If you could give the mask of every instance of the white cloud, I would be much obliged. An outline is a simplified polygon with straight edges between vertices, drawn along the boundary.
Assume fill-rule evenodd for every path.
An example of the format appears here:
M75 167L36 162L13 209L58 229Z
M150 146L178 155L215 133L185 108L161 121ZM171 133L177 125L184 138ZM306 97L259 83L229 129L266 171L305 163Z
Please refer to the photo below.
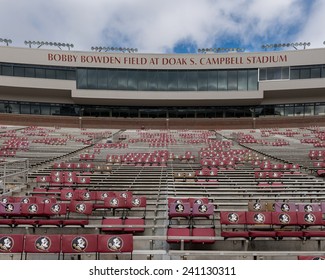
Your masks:
M75 43L75 49L82 50L88 50L94 45L138 47L141 52L168 52L178 43L184 40L191 41L199 47L208 47L217 42L218 46L222 46L224 38L232 38L244 45L258 38L265 40L281 40L286 41L291 28L301 24L304 20L304 0L274 0L270 1L256 0L234 0L230 1L220 0L96 0L89 1L71 0L0 0L1 13L0 24L0 37L7 37L13 39L15 46L23 45L23 40L42 40ZM297 37L301 36L314 28L312 35L316 39L318 30L316 20L323 22L322 14L316 7L314 13L317 17L310 17L304 32L300 33L298 29ZM319 0L318 1L323 11L325 5Z
M323 43L325 40L325 28L324 30L325 22L325 1L321 0L316 0L312 7L311 11L311 15L307 20L307 21L302 30L297 36L297 41L307 42L311 42L311 47L313 48L324 47Z

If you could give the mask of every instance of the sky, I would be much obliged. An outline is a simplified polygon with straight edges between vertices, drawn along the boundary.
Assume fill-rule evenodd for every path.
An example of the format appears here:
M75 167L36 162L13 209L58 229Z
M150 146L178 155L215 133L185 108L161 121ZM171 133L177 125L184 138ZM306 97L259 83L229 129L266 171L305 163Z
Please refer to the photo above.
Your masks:
M242 48L246 51L263 51L261 45L276 43L311 42L310 48L324 47L325 35L325 0L93 0L89 1L79 0L0 0L0 38L10 39L14 42L10 46L25 47L24 40L72 43L74 46L73 50L90 51L92 46L137 48L139 53L196 53L201 48Z

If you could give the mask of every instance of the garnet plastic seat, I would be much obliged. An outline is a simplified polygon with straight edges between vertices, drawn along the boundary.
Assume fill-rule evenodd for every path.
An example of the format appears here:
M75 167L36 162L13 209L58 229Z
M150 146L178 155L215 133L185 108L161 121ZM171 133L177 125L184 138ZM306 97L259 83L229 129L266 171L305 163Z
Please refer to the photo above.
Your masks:
M245 238L249 238L249 233L246 229L247 223L246 219L246 215L244 211L233 212L221 211L220 214L221 232L221 236L225 238L236 238L240 237ZM226 230L224 226L225 225L227 226Z
M132 217L127 217L126 219L125 217L124 224L126 226L132 226L130 227L124 227L124 231L127 232L144 232L145 230L145 226L144 228L145 223L145 219L144 218Z
M191 236L190 229L189 227L180 227L182 228L174 227L169 227L167 230L167 242L170 243L179 243L181 242L181 238L175 239L175 237L185 237L184 242L190 242L190 239L187 239L185 238Z
M101 223L103 227L102 226L101 231L106 232L119 231L123 231L123 220L122 218L114 217L107 217L103 218ZM105 227L105 226L109 226L110 227Z
M192 242L193 243L212 244L215 243L215 240L213 239L212 238L215 237L216 236L215 229L214 227L206 228L208 227L196 227L194 226L192 230L192 236L195 237L200 237L202 236L203 238L201 239L193 239ZM212 237L210 239L209 238L205 239L204 237Z

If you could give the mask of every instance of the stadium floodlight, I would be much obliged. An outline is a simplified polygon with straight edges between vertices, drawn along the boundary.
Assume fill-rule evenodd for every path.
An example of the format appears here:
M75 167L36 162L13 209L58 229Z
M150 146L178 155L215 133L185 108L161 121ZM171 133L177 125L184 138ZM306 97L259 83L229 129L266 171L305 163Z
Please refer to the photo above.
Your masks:
M119 47L106 47L96 46L92 46L91 49L93 51L101 52L102 51L106 52L111 51L121 52L124 53L128 52L129 53L134 53L138 52L138 49L136 48Z
M12 41L13 40L9 39L0 38L0 43L3 43L7 45L5 46L10 46L8 45L12 43Z
M225 48L217 47L219 48L214 47L216 48L200 48L196 51L198 51L198 53L205 53L203 54L210 53L217 53L224 52L228 53L229 52L244 52L245 50L245 48L240 48L236 47L230 48Z
M309 42L297 42L293 43L283 43L267 44L263 44L261 47L265 50L269 49L273 49L275 50L281 48L289 47L293 47L296 50L298 50L299 47L303 47L303 49L307 49L305 48L308 47L312 44Z
M25 45L28 45L31 49L34 44L37 48L41 48L43 46L53 46L57 47L61 50L66 47L69 50L74 47L74 45L69 43L52 42L42 41L24 41Z

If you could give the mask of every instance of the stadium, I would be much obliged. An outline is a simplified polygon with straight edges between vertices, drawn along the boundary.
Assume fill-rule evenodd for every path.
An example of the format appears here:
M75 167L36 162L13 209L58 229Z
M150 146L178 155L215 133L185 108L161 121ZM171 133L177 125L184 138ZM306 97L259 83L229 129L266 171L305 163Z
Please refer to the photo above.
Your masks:
M278 51L181 54L150 54L97 51L88 52L2 46L0 50L0 132L1 154L0 259L79 259L192 260L319 259L324 258L325 224L324 161L325 117L325 48Z

